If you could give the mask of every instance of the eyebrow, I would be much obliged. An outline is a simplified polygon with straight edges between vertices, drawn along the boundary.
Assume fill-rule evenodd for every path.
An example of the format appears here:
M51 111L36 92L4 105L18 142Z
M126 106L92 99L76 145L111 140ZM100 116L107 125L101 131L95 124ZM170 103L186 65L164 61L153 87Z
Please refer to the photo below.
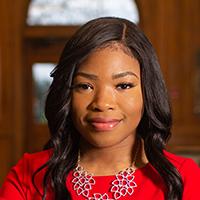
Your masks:
M116 79L124 77L129 75L134 76L139 79L138 75L130 71L125 71L127 72L124 72L112 75L112 79ZM93 80L98 80L98 76L96 75L83 72L77 72L75 76L80 76Z
M127 72L124 72L112 75L112 79L116 79L124 77L129 75L136 76L134 77L139 78L138 75L130 71L125 71Z
M97 80L98 79L98 75L97 77L96 75L83 72L78 72L74 75L76 76L80 76L93 80Z

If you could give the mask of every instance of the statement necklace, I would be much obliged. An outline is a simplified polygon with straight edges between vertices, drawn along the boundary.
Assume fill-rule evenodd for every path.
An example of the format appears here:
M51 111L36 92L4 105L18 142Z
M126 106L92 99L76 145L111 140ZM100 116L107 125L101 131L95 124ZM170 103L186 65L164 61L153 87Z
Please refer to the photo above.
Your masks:
M132 165L124 170L123 170L119 172L115 175L115 179L111 182L111 186L109 190L112 194L112 198L106 193L100 194L102 193L94 193L91 197L90 192L92 189L93 185L97 184L96 183L95 179L93 178L93 174L89 173L86 171L84 169L80 164L80 153L79 151L78 163L77 167L73 170L73 178L72 180L73 188L76 192L78 196L82 195L85 199L90 200L117 200L124 196L129 195L129 196L133 194L134 192L134 188L138 187L137 186L136 182L134 181L135 177L134 175L135 171L134 165L137 157L138 151L138 145L136 151L133 161Z

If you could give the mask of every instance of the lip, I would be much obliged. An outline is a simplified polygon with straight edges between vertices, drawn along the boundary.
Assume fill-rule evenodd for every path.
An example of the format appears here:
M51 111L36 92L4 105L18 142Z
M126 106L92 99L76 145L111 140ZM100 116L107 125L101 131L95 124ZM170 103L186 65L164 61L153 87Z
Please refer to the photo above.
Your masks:
M118 119L104 118L92 118L88 120L89 124L97 131L110 131L114 129L120 122L122 120Z

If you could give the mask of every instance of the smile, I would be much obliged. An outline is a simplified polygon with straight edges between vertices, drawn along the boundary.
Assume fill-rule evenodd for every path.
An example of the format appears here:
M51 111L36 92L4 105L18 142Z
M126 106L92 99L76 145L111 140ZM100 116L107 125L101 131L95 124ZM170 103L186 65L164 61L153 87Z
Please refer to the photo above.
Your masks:
M114 119L108 119L96 118L89 121L89 122L96 131L110 131L114 129L120 122L122 120Z

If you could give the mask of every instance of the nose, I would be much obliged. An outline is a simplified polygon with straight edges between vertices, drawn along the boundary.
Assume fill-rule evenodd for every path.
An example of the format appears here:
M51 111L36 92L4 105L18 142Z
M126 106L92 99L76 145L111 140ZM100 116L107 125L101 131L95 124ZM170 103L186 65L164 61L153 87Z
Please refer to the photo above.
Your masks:
M115 99L115 95L113 91L107 88L104 88L97 90L94 95L93 98L93 99L90 105L89 104L89 109L91 109L93 111L98 112L102 112L110 110L114 110L116 106L115 103L116 102Z

